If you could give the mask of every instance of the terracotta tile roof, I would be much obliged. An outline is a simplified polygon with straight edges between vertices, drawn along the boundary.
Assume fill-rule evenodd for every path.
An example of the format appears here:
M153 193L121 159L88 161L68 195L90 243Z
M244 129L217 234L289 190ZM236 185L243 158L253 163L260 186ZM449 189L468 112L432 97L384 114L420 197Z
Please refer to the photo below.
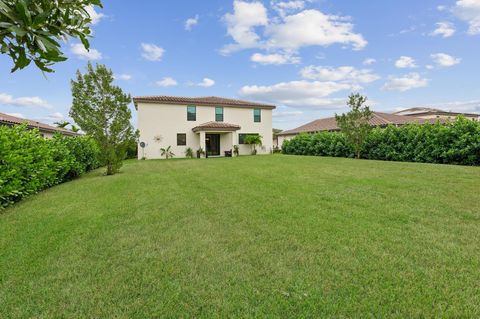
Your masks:
M67 129L65 129L56 127L43 123L36 121L21 118L2 113L0 113L0 124L10 125L25 124L30 128L38 128L42 132L48 132L53 133L58 132L65 135L73 136L80 135Z
M384 127L390 124L395 125L403 125L409 123L417 123L421 124L426 123L436 123L437 119L428 119L418 118L410 116L405 116L386 113L380 112L373 112L371 120L369 122L371 126L378 127ZM339 129L334 116L329 118L319 119L311 122L304 125L291 130L284 131L277 135L293 135L301 133L311 133L323 131L338 131ZM445 121L440 119L441 123Z
M459 115L463 115L469 117L479 117L480 119L480 114L472 113L459 112L455 112L445 111L440 109L424 107L413 107L415 108L410 108L398 111L392 114L410 116L417 116L434 115L441 116L439 115L446 116L450 116L455 117Z
M166 96L139 96L133 98L134 103L136 108L138 102L148 103L169 104L192 105L220 106L245 107L253 107L270 109L274 109L276 107L273 105L265 104L235 99L230 99L212 96L204 97L188 97Z
M241 127L237 125L223 122L219 122L211 121L210 122L204 123L200 125L193 128L192 131L196 132L210 129L217 130L222 130L235 131L240 129Z

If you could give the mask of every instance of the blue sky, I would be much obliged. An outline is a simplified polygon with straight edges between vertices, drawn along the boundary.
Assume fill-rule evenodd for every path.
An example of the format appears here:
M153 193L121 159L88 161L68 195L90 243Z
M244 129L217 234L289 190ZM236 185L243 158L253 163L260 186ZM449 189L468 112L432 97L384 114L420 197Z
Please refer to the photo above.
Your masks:
M480 62L480 0L435 1L431 0L365 1L344 0L222 1L168 1L144 0L136 2L104 1L104 10L96 10L90 52L84 52L75 40L63 45L69 60L55 66L56 73L45 76L33 67L10 74L11 62L5 55L0 57L0 111L52 123L67 116L71 101L70 82L78 68L84 70L88 60L105 64L113 70L117 77L116 83L133 96L145 95L220 96L273 103L278 106L274 113L274 127L289 129L317 118L329 116L346 110L345 100L350 92L360 92L368 96L373 110L387 111L416 106L430 106L451 110L480 112L480 89L478 77Z

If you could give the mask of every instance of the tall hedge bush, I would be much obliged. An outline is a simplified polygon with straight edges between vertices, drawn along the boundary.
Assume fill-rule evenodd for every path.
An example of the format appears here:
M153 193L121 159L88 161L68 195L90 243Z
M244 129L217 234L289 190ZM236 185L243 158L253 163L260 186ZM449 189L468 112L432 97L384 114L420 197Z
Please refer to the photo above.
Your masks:
M376 128L371 131L365 143L362 158L379 160L450 164L463 165L480 165L480 122L467 119L459 116L455 121L444 124L418 124L414 123L398 127L392 125L385 128ZM283 143L282 150L285 154L343 157L354 157L353 148L341 132L321 132L316 134L301 134L292 139Z
M31 130L22 125L12 127L0 126L0 210L28 195L76 177L99 166L98 157L99 149L95 142L88 137L65 137L57 134L50 140L44 139L37 130Z

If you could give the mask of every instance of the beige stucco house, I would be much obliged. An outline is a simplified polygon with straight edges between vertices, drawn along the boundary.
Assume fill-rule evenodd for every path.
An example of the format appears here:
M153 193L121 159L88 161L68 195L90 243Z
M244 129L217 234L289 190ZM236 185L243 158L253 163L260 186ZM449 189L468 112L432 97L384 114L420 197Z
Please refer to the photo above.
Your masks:
M160 149L170 146L176 157L185 157L186 148L191 148L195 154L200 147L209 157L224 156L226 151L232 151L235 145L239 146L239 155L246 155L251 154L252 146L245 144L245 137L249 135L260 135L262 139L262 146L257 148L258 154L269 154L273 148L272 135L272 111L276 106L253 102L216 97L183 97L161 96L142 96L133 98L138 114L138 129L140 134L139 139L138 158L155 159L162 158Z

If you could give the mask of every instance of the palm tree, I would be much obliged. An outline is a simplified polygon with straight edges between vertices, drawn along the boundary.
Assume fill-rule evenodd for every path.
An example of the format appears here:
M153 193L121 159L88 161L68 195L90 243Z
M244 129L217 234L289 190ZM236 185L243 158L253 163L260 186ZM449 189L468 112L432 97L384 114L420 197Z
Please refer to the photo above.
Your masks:
M249 144L253 146L252 153L252 155L256 155L257 153L256 146L258 145L262 145L262 136L258 135L248 135L245 139L245 144Z
M194 156L192 148L188 147L185 151L185 153L186 157L191 158L195 157Z
M168 148L162 148L160 149L161 153L161 156L165 156L166 160L167 159L174 157L175 155L171 150L171 146L166 147Z
M71 126L71 131L76 133L81 129L73 124Z
M54 122L55 125L60 128L66 128L66 125L67 127L70 123L67 121L57 121L59 122Z

